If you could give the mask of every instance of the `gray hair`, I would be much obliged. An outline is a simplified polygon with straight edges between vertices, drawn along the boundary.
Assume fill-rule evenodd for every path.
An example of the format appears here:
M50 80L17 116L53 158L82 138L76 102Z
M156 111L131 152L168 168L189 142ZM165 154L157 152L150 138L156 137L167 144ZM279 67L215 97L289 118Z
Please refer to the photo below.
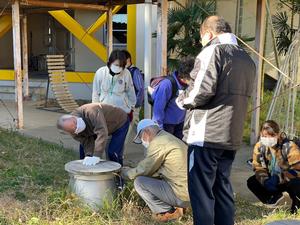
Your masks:
M72 115L67 114L65 115L60 116L58 120L57 119L57 123L56 125L59 130L64 130L64 122L72 118L76 118L76 117Z
M208 17L203 21L203 22L201 26L201 31L208 30L209 30L216 34L227 33L231 33L232 31L232 30L229 24L223 17L217 15L213 15Z

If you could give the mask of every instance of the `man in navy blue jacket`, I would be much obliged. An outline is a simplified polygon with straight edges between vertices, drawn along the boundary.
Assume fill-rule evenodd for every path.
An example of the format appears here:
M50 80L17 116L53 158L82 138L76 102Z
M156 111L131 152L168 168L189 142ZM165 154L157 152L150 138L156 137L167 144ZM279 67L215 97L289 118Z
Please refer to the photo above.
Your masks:
M194 59L188 58L181 61L179 67L178 71L173 72L172 76L176 82L176 86L177 92L176 96L172 96L173 88L171 80L167 79L162 80L156 88L152 94L152 99L154 100L153 109L153 120L157 122L161 129L163 129L168 132L180 139L184 138L183 137L183 128L185 116L186 111L178 107L175 101L177 96L180 91L185 89L190 79L190 72L192 71L194 64Z

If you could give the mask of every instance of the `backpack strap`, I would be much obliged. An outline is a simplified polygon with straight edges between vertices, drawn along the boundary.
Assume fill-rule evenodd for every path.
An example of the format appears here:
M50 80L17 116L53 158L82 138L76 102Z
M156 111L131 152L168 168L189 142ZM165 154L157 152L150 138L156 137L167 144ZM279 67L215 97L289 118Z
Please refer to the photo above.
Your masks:
M284 160L284 161L288 161L288 156L290 152L290 142L289 140L285 140L282 145L281 148L281 154Z
M135 72L138 68L134 66L132 67L127 68L130 72L133 80L134 71Z
M174 77L172 75L168 75L167 77L166 75L166 79L167 79L171 82L172 86L172 94L170 100L176 97L177 95L178 90L178 86L176 81Z

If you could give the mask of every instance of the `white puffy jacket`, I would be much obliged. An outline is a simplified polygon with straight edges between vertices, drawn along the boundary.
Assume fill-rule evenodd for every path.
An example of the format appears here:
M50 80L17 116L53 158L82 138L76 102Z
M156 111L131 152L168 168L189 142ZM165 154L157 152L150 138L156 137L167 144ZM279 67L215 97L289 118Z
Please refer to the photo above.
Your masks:
M94 77L93 85L92 102L94 103L99 102L108 104L116 106L122 109L128 114L134 107L136 103L136 97L134 88L133 83L130 72L126 68L118 75L113 76L109 73L109 69L106 65L97 70Z

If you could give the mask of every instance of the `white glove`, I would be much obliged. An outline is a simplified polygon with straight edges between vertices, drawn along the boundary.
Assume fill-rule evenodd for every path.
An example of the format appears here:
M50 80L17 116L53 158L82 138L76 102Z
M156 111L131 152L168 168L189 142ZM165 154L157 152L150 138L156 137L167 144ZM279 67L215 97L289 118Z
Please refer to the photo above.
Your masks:
M101 158L96 156L91 156L93 157L87 156L86 156L83 161L83 165L89 166L94 165L95 165L101 161Z

